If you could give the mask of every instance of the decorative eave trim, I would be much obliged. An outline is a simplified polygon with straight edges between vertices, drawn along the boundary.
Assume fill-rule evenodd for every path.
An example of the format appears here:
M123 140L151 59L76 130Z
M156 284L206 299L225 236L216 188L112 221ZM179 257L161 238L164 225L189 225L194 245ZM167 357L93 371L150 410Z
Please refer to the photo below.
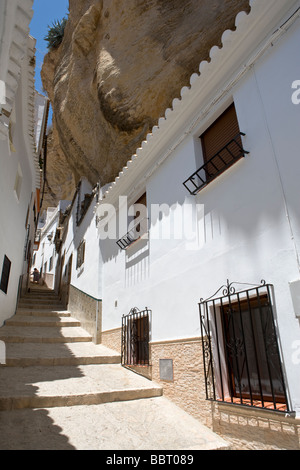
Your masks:
M210 62L202 61L199 67L199 74L193 74L190 79L190 87L186 86L181 89L181 97L173 100L172 109L167 109L164 116L159 119L157 124L147 136L145 140L125 166L104 194L103 199L98 202L97 207L102 203L109 203L117 207L119 196L125 195L129 197L133 192L137 192L156 169L183 141L187 135L191 134L209 112L212 106L221 100L245 74L261 56L290 26L290 22L296 20L299 16L300 0L250 0L251 13L240 12L237 16L235 22L236 27L235 31L227 30L222 34L222 48L215 46L210 50ZM295 13L292 19L288 22L289 16ZM284 25L280 26L285 16L286 20ZM298 5L298 11L294 12Z
M35 47L36 41L33 37L29 36L28 39L28 45L27 64L28 70L27 74L28 78L27 87L27 113L28 117L27 122L27 134L29 139L30 155L33 161L34 167L34 176L33 174L34 182L34 189L40 189L41 183L41 173L39 163L39 157L37 153L35 138L35 59L36 61L35 54L36 50Z
M9 13L13 12L14 23L9 34L8 44L4 47L8 47L8 59L3 62L1 67L6 66L6 75L4 83L5 93L5 103L0 104L0 139L6 139L8 136L9 118L13 108L15 97L19 84L23 57L26 53L27 47L27 41L29 30L29 25L33 15L33 0L17 0L14 6L11 0L6 0L11 2L9 5Z

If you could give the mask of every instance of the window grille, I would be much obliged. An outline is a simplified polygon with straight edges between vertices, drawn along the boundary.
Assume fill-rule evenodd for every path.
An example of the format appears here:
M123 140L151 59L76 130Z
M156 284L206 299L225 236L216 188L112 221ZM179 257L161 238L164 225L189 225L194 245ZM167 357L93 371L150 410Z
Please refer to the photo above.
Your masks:
M215 295L206 300L201 299L199 305L206 393L207 400L261 408L283 412L289 412L289 407L273 311L272 286L263 281L261 285L244 290L236 291L234 284L227 281L227 285L221 287ZM221 290L223 295L218 296Z

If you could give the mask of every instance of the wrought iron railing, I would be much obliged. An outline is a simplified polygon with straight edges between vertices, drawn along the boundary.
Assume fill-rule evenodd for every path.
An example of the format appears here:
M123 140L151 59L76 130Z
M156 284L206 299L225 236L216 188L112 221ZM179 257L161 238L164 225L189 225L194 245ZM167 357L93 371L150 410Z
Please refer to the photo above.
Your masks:
M196 195L199 191L216 178L240 159L250 152L245 151L242 145L241 136L245 136L245 133L240 133L232 139L201 167L188 178L183 184L191 195Z
M272 306L272 296L273 286L267 284L263 281L261 285L237 292L233 284L228 281L226 285L221 287L215 295L206 300L201 299L199 304L204 366L206 396L207 400L261 408L283 412L290 412L284 377ZM222 290L222 296L217 295Z
M149 347L150 335L151 311L147 308L141 312L138 308L132 308L129 314L122 316L122 337L121 358L121 362L123 366L149 365Z
M141 238L147 239L148 235L148 218L144 218L138 222L121 238L117 241L117 245L123 250L125 250L133 243Z

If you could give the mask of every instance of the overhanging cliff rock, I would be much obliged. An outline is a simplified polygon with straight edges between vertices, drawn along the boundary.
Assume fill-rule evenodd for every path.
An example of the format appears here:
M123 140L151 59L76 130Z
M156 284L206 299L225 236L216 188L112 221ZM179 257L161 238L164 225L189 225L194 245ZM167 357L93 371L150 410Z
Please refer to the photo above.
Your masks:
M199 62L209 59L209 52L213 46L221 46L222 33L228 29L235 29L235 18L240 11L250 12L249 0L70 0L69 15L62 44L46 55L42 71L43 84L51 101L54 113L54 124L62 151L76 183L84 176L93 184L99 183L104 185L112 181L134 153L144 139L179 94L183 86L188 86L191 75L199 72Z

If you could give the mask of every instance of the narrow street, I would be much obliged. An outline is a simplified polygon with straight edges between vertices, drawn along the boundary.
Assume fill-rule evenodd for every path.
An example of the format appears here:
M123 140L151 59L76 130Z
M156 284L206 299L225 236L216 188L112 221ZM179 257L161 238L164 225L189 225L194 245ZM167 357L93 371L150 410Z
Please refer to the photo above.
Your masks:
M220 438L165 398L161 387L145 378L121 367L119 355L101 345L95 345L77 320L72 319L71 313L63 309L54 293L50 290L33 288L20 302L17 314L0 329L0 339L6 343L6 366L0 367L0 450L92 449L97 450L145 450L149 449L196 450L226 449L229 445Z

